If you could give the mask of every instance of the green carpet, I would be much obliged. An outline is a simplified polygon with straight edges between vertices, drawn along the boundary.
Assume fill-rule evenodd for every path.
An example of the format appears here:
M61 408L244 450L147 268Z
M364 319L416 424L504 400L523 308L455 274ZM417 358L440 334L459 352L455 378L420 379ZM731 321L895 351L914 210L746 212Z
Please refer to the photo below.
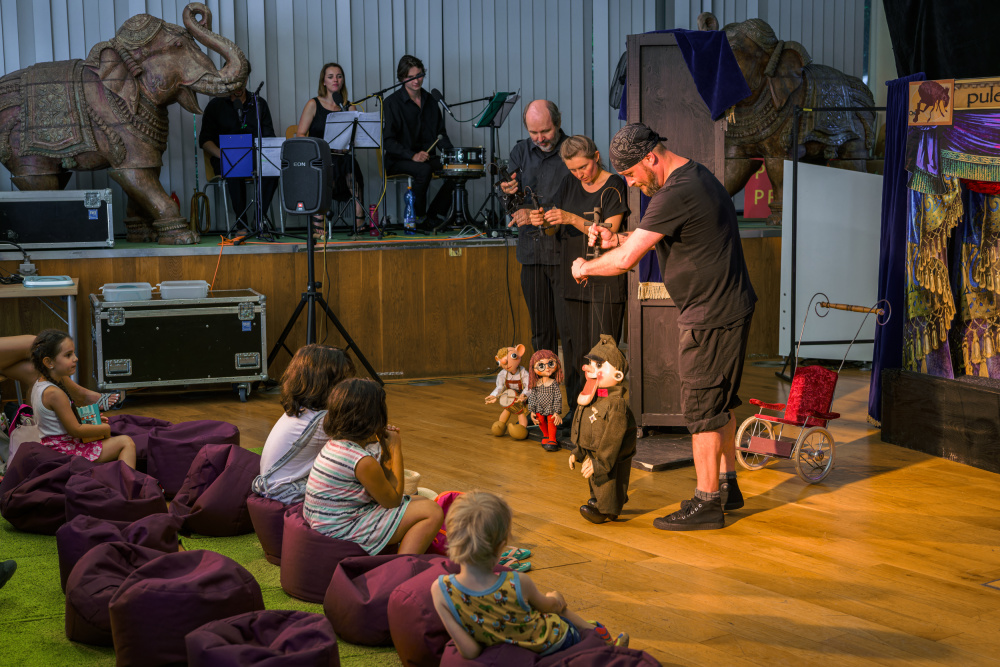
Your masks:
M55 537L17 532L7 521L0 519L0 560L14 558L19 566L15 575L0 591L0 664L20 667L103 666L112 667L115 663L114 650L109 647L94 647L69 641L64 632L64 596L60 588L56 542ZM280 589L279 568L266 561L256 536L252 534L229 538L212 538L200 536L182 537L185 549L208 549L233 558L251 572L261 587L267 609L291 609L323 613L322 605L304 602L290 597ZM341 664L345 667L368 667L401 664L394 649L357 646L338 641Z

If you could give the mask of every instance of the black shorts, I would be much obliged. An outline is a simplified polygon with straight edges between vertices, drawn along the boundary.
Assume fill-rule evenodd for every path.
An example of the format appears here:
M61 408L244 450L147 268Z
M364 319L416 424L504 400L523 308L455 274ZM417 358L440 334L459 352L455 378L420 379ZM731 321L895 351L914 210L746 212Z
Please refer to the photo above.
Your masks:
M681 329L679 344L679 370L683 411L689 432L693 434L721 429L727 424L731 416L729 411L743 404L738 394L745 358L752 314L728 325L711 329Z

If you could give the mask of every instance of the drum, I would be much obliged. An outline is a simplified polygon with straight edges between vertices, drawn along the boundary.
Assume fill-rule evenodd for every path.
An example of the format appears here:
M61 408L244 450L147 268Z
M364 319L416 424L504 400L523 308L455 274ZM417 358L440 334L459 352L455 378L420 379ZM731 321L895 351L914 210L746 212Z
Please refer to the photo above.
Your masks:
M441 160L443 168L446 172L484 172L484 154L483 147L455 147L448 149L442 149L442 153Z
M499 404L503 407L506 408L512 405L516 400L518 396L518 393L512 389L507 388L500 393L498 400Z

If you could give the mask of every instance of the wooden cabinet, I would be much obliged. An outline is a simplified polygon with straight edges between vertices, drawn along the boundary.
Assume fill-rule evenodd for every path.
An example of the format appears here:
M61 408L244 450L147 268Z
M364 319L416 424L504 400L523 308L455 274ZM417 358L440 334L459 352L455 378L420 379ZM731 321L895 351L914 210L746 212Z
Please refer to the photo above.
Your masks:
M708 168L723 182L725 121L712 121L709 111L696 89L673 34L643 34L627 36L628 62L627 116L629 122L643 122L668 140L666 144L671 151L699 162ZM649 426L682 426L685 422L682 414L677 359L679 331L676 324L678 311L671 299L638 300L638 269L629 273L628 327L631 406L640 429ZM640 211L639 190L630 187L628 204L633 212Z

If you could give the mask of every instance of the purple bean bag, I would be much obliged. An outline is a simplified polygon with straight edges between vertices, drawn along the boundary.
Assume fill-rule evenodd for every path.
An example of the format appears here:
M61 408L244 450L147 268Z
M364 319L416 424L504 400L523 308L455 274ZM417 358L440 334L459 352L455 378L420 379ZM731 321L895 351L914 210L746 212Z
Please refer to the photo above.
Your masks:
M73 641L102 646L113 646L109 607L109 601L125 580L140 567L163 555L161 551L123 542L111 542L94 547L78 561L66 581L65 614L65 630L67 638Z
M290 512L301 512L303 503L297 503L290 505L286 505L282 502L251 493L247 500L247 507L253 527L263 549L265 558L268 562L280 566L285 513Z
M257 582L247 570L231 559L211 551L197 550L165 554L141 567L129 576L110 600L109 607L117 664L150 666L186 662L185 636L206 623L236 615L264 609L261 590Z
M172 498L180 489L184 482L192 462L199 451L207 444L231 444L239 446L240 438L238 429L233 425L226 422L211 420L199 420L152 428L148 435L148 458L147 465L148 473L158 479L168 498Z
M131 437L136 446L137 458L137 468L145 472L148 455L148 445L149 433L155 428L172 426L171 422L143 416L125 414L111 416L109 422L112 436L123 435Z
M101 519L132 522L148 515L167 512L167 504L157 481L152 477L131 468L122 461L111 461L95 465L89 470L71 477L66 484L66 521L71 520L77 516L84 515Z
M429 586L442 574L457 574L461 568L450 560L442 560L397 586L390 595L387 609L391 638L403 664L408 666L439 665L445 646L450 638L434 606Z
M48 464L52 462L63 463L69 461L72 456L60 453L39 443L33 442L24 442L18 449L10 461L5 474L0 484L0 500L7 496L13 489L30 476L37 467L43 464Z
M67 483L73 475L85 472L95 465L80 456L62 455L36 443L26 443L18 452L12 462L11 471L4 479L4 490L0 500L0 514L18 530L25 532L53 535L60 526L66 522L66 500L65 491ZM54 457L40 450L48 450Z
M56 533L56 541L58 553L61 585L65 592L67 578L75 565L85 554L98 545L109 542L125 542L157 550L161 552L176 552L178 548L178 530L182 522L180 518L172 516L168 513L160 513L144 517L133 522L104 520L82 515L76 517L59 528Z
M294 512L287 512L284 517L280 579L281 588L290 596L310 602L323 603L325 594L339 562L347 557L368 556L367 552L355 543L326 536L311 528L306 521L300 509Z
M647 653L634 649L614 647L608 645L592 631L587 631L582 634L581 642L565 650L544 657L526 649L509 644L498 644L484 649L478 657L472 660L467 660L462 657L453 640L447 643L440 663L441 667L649 667L661 665L658 661Z
M321 614L298 611L267 610L251 612L208 623L186 635L188 667L243 667L247 665L262 667L339 667L340 662L336 636L328 621Z
M396 587L419 573L445 561L444 557L436 555L379 555L347 558L340 562L334 573L323 602L325 614L339 637L348 643L373 646L388 645L392 644L387 613L389 596Z
M183 531L218 537L232 536L253 532L253 526L247 506L247 499L251 492L251 484L260 471L260 455L233 445L225 444L209 444L199 451L191 465L184 483L171 503L170 512L185 519Z

